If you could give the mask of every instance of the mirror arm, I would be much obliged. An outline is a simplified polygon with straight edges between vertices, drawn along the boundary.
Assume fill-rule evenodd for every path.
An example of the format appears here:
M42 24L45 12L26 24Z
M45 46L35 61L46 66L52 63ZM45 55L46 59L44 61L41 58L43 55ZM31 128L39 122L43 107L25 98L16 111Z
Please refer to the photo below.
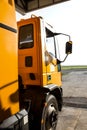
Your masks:
M69 42L71 42L71 38L70 35L63 33L54 33L54 36L59 35L61 35L68 36L69 40ZM58 60L58 63L61 63L65 61L68 56L68 54L71 54L68 52L65 57L63 61Z
M66 59L68 56L68 54L67 54L62 62L61 60L60 63L63 63Z
M63 33L54 33L54 36L59 35L64 35L69 37L69 41L71 41L71 39L70 35Z

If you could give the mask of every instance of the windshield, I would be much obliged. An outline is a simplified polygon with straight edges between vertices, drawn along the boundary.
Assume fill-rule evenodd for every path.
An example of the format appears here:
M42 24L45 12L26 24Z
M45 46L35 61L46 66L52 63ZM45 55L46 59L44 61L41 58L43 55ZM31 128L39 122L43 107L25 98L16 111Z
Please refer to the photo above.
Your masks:
M27 25L21 26L19 30L19 49L33 48L32 47L34 46L33 33L33 24L29 24Z
M50 30L46 28L46 47L47 51L53 55L54 57L55 55L55 46L54 39L54 35Z

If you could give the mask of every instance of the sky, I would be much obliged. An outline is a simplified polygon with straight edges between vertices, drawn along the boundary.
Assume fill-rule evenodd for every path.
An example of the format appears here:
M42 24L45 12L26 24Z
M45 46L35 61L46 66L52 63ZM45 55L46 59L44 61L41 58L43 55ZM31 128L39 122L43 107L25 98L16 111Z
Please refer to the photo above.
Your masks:
M61 64L66 65L87 65L87 57L86 59L87 53L87 0L70 0L70 1L58 4L48 7L41 9L28 13L24 16L21 15L17 13L16 14L17 21L24 18L30 18L31 16L31 14L35 14L37 16L42 16L45 20L46 21L50 24L55 28L56 32L61 33L65 33L70 35L73 42L73 47L72 54L68 56L68 57L64 63Z

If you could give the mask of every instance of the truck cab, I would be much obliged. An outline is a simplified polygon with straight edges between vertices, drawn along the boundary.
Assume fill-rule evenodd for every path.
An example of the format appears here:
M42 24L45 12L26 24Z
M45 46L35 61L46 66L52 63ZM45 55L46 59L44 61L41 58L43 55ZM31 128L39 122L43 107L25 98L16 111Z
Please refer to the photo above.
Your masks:
M56 33L52 26L45 22L43 18L32 15L31 18L19 21L17 24L18 26L18 67L20 95L20 108L27 108L28 104L27 106L24 105L27 100L27 103L31 102L31 112L33 116L33 123L35 126L35 128L30 128L33 129L38 129L44 130L55 129L56 127L58 116L58 110L60 110L61 112L62 106L62 91L61 84L62 86L61 75L61 61L57 58L58 56L58 45L56 41L56 35L60 35L60 33ZM68 41L66 45L66 51L67 55L72 52L71 51L71 41ZM39 109L39 113L37 112Z
M56 84L59 88L61 85L61 70L60 63L57 64L57 50L59 49L55 49L58 47L55 41L55 34L54 36L55 31L54 31L52 26L46 23L43 19L44 18L37 17L33 17L31 18L26 20L22 20L19 22L18 23L19 36L18 49L19 47L18 52L19 59L18 57L19 65L19 75L21 76L25 89L26 87L26 85L33 85L37 86L44 87L47 85L52 84Z

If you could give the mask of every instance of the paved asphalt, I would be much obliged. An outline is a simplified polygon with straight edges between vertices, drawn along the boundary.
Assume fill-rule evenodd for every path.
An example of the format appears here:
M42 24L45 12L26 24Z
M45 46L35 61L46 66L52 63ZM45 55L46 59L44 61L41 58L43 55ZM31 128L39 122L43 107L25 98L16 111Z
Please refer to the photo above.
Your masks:
M64 103L62 112L59 112L59 118L57 128L56 130L87 130L87 70L82 70L78 69L80 70L71 70L63 71L63 97Z

